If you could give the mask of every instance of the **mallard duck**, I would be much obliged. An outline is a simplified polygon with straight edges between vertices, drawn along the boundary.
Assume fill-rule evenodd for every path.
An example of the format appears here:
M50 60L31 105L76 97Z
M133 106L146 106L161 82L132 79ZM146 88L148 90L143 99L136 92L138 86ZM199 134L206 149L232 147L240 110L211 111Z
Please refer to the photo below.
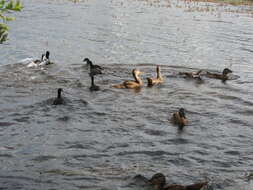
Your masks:
M229 68L225 68L222 73L222 74L208 72L207 70L206 75L206 76L210 78L214 78L219 79L224 81L228 80L228 74L233 72L231 71L233 70L227 69Z
M54 99L53 104L54 105L60 105L65 103L62 97L61 96L61 92L63 91L61 87L60 89L59 87L57 97Z
M98 65L94 65L90 59L86 58L82 61L85 62L86 62L89 67L90 65L90 73L94 74L92 75L94 76L95 75L102 74L103 67L102 69L102 67Z
M91 90L89 91L99 91L100 89L100 87L95 85L94 80L94 75L90 74L91 80L91 85L89 89Z
M143 86L143 83L140 77L138 76L143 73L141 72L137 69L133 69L132 72L133 76L135 80L133 81L125 81L121 84L114 85L111 87L118 88L123 88L134 89L139 88Z
M150 78L152 77L147 78L148 83L148 87L152 87L154 85L163 83L164 81L161 75L160 68L159 66L156 67L157 77L155 78Z
M171 117L172 122L180 127L183 127L188 124L188 121L185 115L185 111L184 108L180 108L178 112L173 113L172 118Z
M152 190L199 190L208 184L208 182L197 183L190 185L185 186L176 184L170 185L165 186L166 182L166 178L165 178L164 174L160 173L156 173L158 174L153 175L151 179L149 181L153 186Z
M189 78L202 80L201 75L200 77L200 73L203 71L201 70L200 70L196 72L179 72L179 75L183 75L185 79L186 78Z

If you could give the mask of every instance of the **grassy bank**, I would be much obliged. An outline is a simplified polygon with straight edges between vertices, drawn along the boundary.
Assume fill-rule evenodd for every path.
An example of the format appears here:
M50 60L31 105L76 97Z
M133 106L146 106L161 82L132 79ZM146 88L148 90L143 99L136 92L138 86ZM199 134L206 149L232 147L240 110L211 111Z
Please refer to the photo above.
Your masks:
M243 5L248 5L253 6L253 0L187 0L185 1L189 1L204 2L211 2L215 3L228 4L236 6Z

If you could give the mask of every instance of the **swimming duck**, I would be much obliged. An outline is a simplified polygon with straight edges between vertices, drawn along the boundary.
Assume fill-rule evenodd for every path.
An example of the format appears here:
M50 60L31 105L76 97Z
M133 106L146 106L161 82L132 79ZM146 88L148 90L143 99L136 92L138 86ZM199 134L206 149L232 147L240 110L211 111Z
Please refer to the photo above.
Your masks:
M173 113L172 118L171 117L172 122L180 127L183 127L188 124L188 121L185 115L185 111L184 108L180 108L178 112Z
M206 76L210 78L214 78L219 79L224 81L228 80L228 74L233 72L231 71L233 70L231 70L227 68L225 68L222 73L223 74L212 73L207 71Z
M147 78L148 83L148 87L152 87L154 85L163 83L164 81L161 75L160 68L159 66L156 67L157 77L155 78L149 78L151 77Z
M183 75L185 79L186 78L189 78L202 80L201 75L200 77L200 73L203 71L201 70L200 70L196 72L179 72L179 75Z
M93 76L98 74L102 74L103 67L102 69L102 67L98 65L94 65L90 59L86 58L82 61L85 62L86 62L89 67L90 65L90 74L91 72Z
M94 75L90 74L91 80L91 85L89 89L91 90L89 91L99 91L100 89L100 87L95 85L94 80Z
M173 184L174 185L169 185L165 186L166 182L166 178L165 178L164 174L160 173L156 173L158 174L153 175L151 179L149 181L153 186L152 190L200 190L209 183L207 182L197 183L190 185L185 186L181 185Z
M163 188L163 190L200 190L209 183L207 182L200 182L202 183L197 183L185 186L181 185L173 184L174 185L169 185Z
M50 62L49 58L50 52L48 51L46 51L46 54L42 54L41 59L39 60L35 60L31 62L26 66L28 67L35 67L47 65L52 64L52 62Z
M37 67L41 64L44 63L45 58L45 54L42 54L41 59L39 60L35 60L28 63L27 67L31 68L32 67Z
M153 175L149 181L153 186L154 190L163 190L164 187L166 183L166 179L164 175L165 174L159 173L157 173Z
M65 103L62 97L61 96L61 92L63 91L61 87L60 89L59 87L58 92L57 98L54 99L53 104L54 105L60 105Z
M140 77L138 76L143 73L141 72L137 69L133 69L132 72L133 76L135 80L133 81L125 81L121 84L114 85L111 87L118 88L123 88L134 89L139 88L143 86L143 83Z
M50 57L50 52L48 51L47 50L44 58L44 60L47 60L47 63L50 64L53 62L50 62L49 55Z

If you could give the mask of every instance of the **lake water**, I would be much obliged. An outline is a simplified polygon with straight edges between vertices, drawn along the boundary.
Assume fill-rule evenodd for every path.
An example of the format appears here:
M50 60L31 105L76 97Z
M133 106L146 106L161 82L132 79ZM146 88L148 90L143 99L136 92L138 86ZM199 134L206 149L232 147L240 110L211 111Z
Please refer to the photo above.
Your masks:
M76 3L65 0L22 0L25 6L21 13L15 13L16 21L10 22L9 40L0 47L0 169L0 189L69 189L109 189L136 190L141 188L130 185L133 177L138 174L150 178L154 173L162 172L166 175L168 183L189 184L205 180L210 180L210 188L220 190L253 190L253 182L244 177L253 171L253 22L251 7L220 6L216 4L192 3L182 1L122 0L103 1L99 0L86 0ZM132 78L131 69L137 68L144 72L141 79L155 75L155 65L161 65L162 73L166 80L163 85L150 88L144 87L139 91L111 88L112 84L117 84ZM218 80L205 78L202 83L177 76L178 72L200 70L221 71L226 67L232 68L236 80L230 80L224 83ZM89 92L90 80L87 68L82 61L85 57L89 57L95 63L105 67L104 74L95 78L96 84L100 86L101 91ZM38 68L32 69L16 62L27 57L39 57L47 50L51 51L51 60L56 63L44 69ZM190 124L180 131L168 121L173 112L180 108L184 107ZM56 95L58 88L63 88L63 95L67 102L65 106L51 106L52 100Z

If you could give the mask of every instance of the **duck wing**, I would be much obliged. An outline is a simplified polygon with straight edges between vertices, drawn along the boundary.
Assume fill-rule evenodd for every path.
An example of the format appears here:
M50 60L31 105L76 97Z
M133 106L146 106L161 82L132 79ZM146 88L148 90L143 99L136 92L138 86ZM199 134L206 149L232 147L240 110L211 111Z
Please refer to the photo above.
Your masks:
M41 66L48 65L49 60L48 62L48 60L45 60L41 62L37 65Z
M97 68L93 67L91 68L90 69L90 75L92 76L100 74L103 74L101 70Z
M140 84L135 81L126 81L122 84L127 88L135 88L140 87Z
M40 60L36 60L31 62L27 65L28 68L37 67L39 66Z
M165 190L200 190L209 183L207 182L201 182L203 183L198 183L186 186L179 185L175 184L166 186L164 189Z
M174 184L173 185L169 185L164 188L164 190L186 190L184 186L180 185Z
M218 79L222 78L222 74L214 73L206 72L206 76L210 78L218 78Z
M104 68L98 65L94 65L94 68L101 70L104 70Z
M185 189L186 190L200 190L209 183L207 182L201 182L203 183L198 183L186 186Z
M61 98L57 98L53 101L53 105L58 105L65 104L64 100Z

